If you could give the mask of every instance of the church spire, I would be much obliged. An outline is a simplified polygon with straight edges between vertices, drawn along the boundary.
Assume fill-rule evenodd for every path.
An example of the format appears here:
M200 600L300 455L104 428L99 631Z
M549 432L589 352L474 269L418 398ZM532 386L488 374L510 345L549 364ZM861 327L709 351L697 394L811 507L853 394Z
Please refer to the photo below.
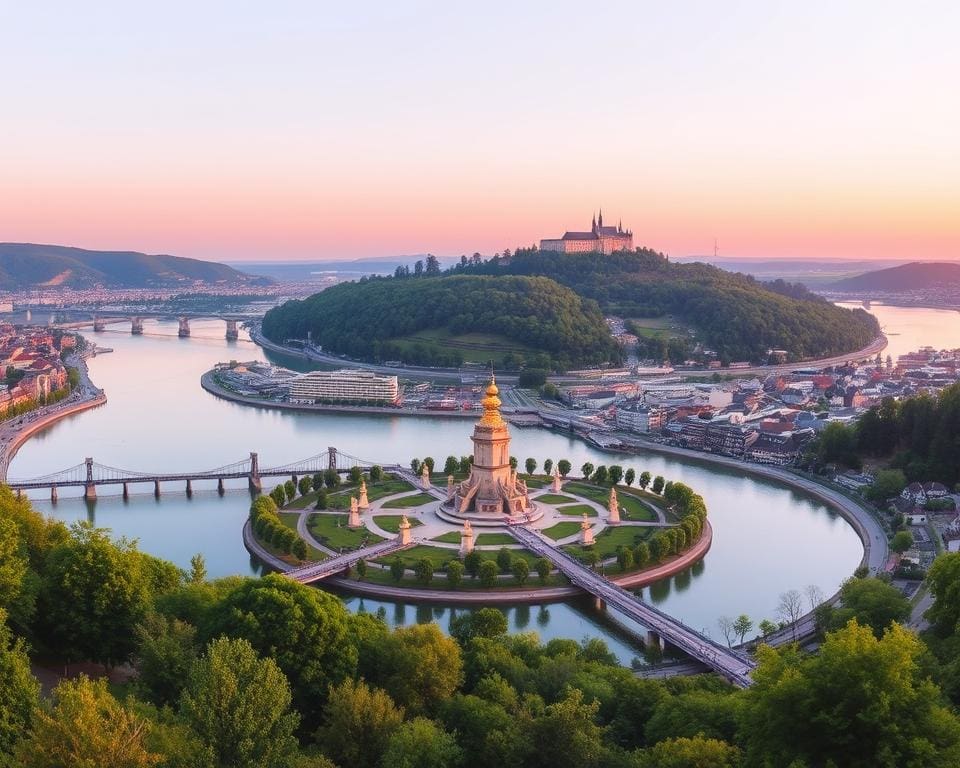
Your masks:
M592 232L596 232L597 225L596 218L596 214L594 213L592 218L591 225L591 230Z
M602 228L603 224L602 213L602 208L601 208L599 213L599 217L597 222L597 226L601 228Z

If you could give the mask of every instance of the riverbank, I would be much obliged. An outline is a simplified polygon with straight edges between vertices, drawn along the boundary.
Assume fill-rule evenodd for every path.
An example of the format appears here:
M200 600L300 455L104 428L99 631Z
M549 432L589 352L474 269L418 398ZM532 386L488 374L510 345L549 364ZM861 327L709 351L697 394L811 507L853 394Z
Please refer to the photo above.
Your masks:
M89 379L85 358L81 357L74 362L81 374L81 384L78 390L81 396L79 400L65 400L52 406L48 406L26 414L13 422L22 422L18 427L0 425L0 482L6 482L9 465L22 445L34 434L69 416L103 405L108 401L104 392L93 387Z

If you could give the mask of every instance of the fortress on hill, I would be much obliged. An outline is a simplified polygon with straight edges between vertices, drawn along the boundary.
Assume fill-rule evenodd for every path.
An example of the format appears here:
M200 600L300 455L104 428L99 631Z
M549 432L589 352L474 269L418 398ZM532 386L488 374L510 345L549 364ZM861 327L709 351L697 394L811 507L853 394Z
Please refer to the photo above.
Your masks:
M592 219L590 231L583 232L573 231L568 231L560 239L542 239L540 243L540 250L562 253L598 253L607 254L622 250L633 250L633 231L623 229L621 222L614 226L604 226L601 210L598 218Z

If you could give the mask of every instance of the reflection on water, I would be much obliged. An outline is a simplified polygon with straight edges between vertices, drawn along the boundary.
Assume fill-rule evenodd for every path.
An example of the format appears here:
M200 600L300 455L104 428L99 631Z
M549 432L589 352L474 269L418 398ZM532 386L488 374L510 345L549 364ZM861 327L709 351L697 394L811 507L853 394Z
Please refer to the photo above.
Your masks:
M95 340L116 350L90 361L92 379L108 391L107 406L61 421L25 444L11 466L11 476L32 477L72 466L89 456L106 465L137 470L170 471L224 466L257 450L262 466L282 464L321 453L330 445L355 456L387 462L408 462L411 457L460 455L468 451L470 426L462 420L308 414L249 408L217 399L199 388L200 375L222 359L263 359L259 349L246 339L226 343L220 321L193 321L193 338L178 340L176 323L146 322L145 335L137 338L119 330L95 335ZM569 435L540 429L513 429L512 453L519 458L568 459L577 468L584 462L625 465L687 483L704 496L714 528L714 542L705 562L640 592L645 598L693 626L715 626L718 616L746 613L755 620L774 618L779 593L813 583L830 595L860 562L861 546L850 526L815 501L776 485L729 470L717 471L702 462L672 459L651 453L631 457L598 450ZM222 498L211 484L195 483L193 498L187 499L182 483L164 485L161 500L153 499L152 486L131 486L132 491L146 491L125 501L106 488L92 509L64 491L55 507L44 492L36 495L37 506L63 520L90 519L120 535L138 539L142 548L187 568L194 552L204 553L211 577L260 571L242 545L240 531L250 503L243 481L236 481ZM536 629L544 638L605 636L622 659L636 655L636 646L607 612L596 612L590 600L506 611L513 630ZM367 611L384 607L392 624L435 620L447 625L450 609L365 600ZM349 606L359 608L359 598L347 596Z

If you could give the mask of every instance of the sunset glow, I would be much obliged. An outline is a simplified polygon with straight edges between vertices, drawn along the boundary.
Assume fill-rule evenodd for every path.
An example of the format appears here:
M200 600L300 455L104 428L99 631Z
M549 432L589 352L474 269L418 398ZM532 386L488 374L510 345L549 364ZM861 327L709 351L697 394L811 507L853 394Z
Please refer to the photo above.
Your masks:
M687 3L680 7L650 3L486 3L468 8L454 3L285 4L268 19L253 4L172 2L146 10L135 3L94 4L9 4L1 11L3 84L0 105L0 240L139 250L225 260L364 257L429 252L444 255L502 250L586 227L595 208L633 228L636 242L678 256L712 253L715 237L724 256L960 259L960 101L956 99L958 6L952 3Z

